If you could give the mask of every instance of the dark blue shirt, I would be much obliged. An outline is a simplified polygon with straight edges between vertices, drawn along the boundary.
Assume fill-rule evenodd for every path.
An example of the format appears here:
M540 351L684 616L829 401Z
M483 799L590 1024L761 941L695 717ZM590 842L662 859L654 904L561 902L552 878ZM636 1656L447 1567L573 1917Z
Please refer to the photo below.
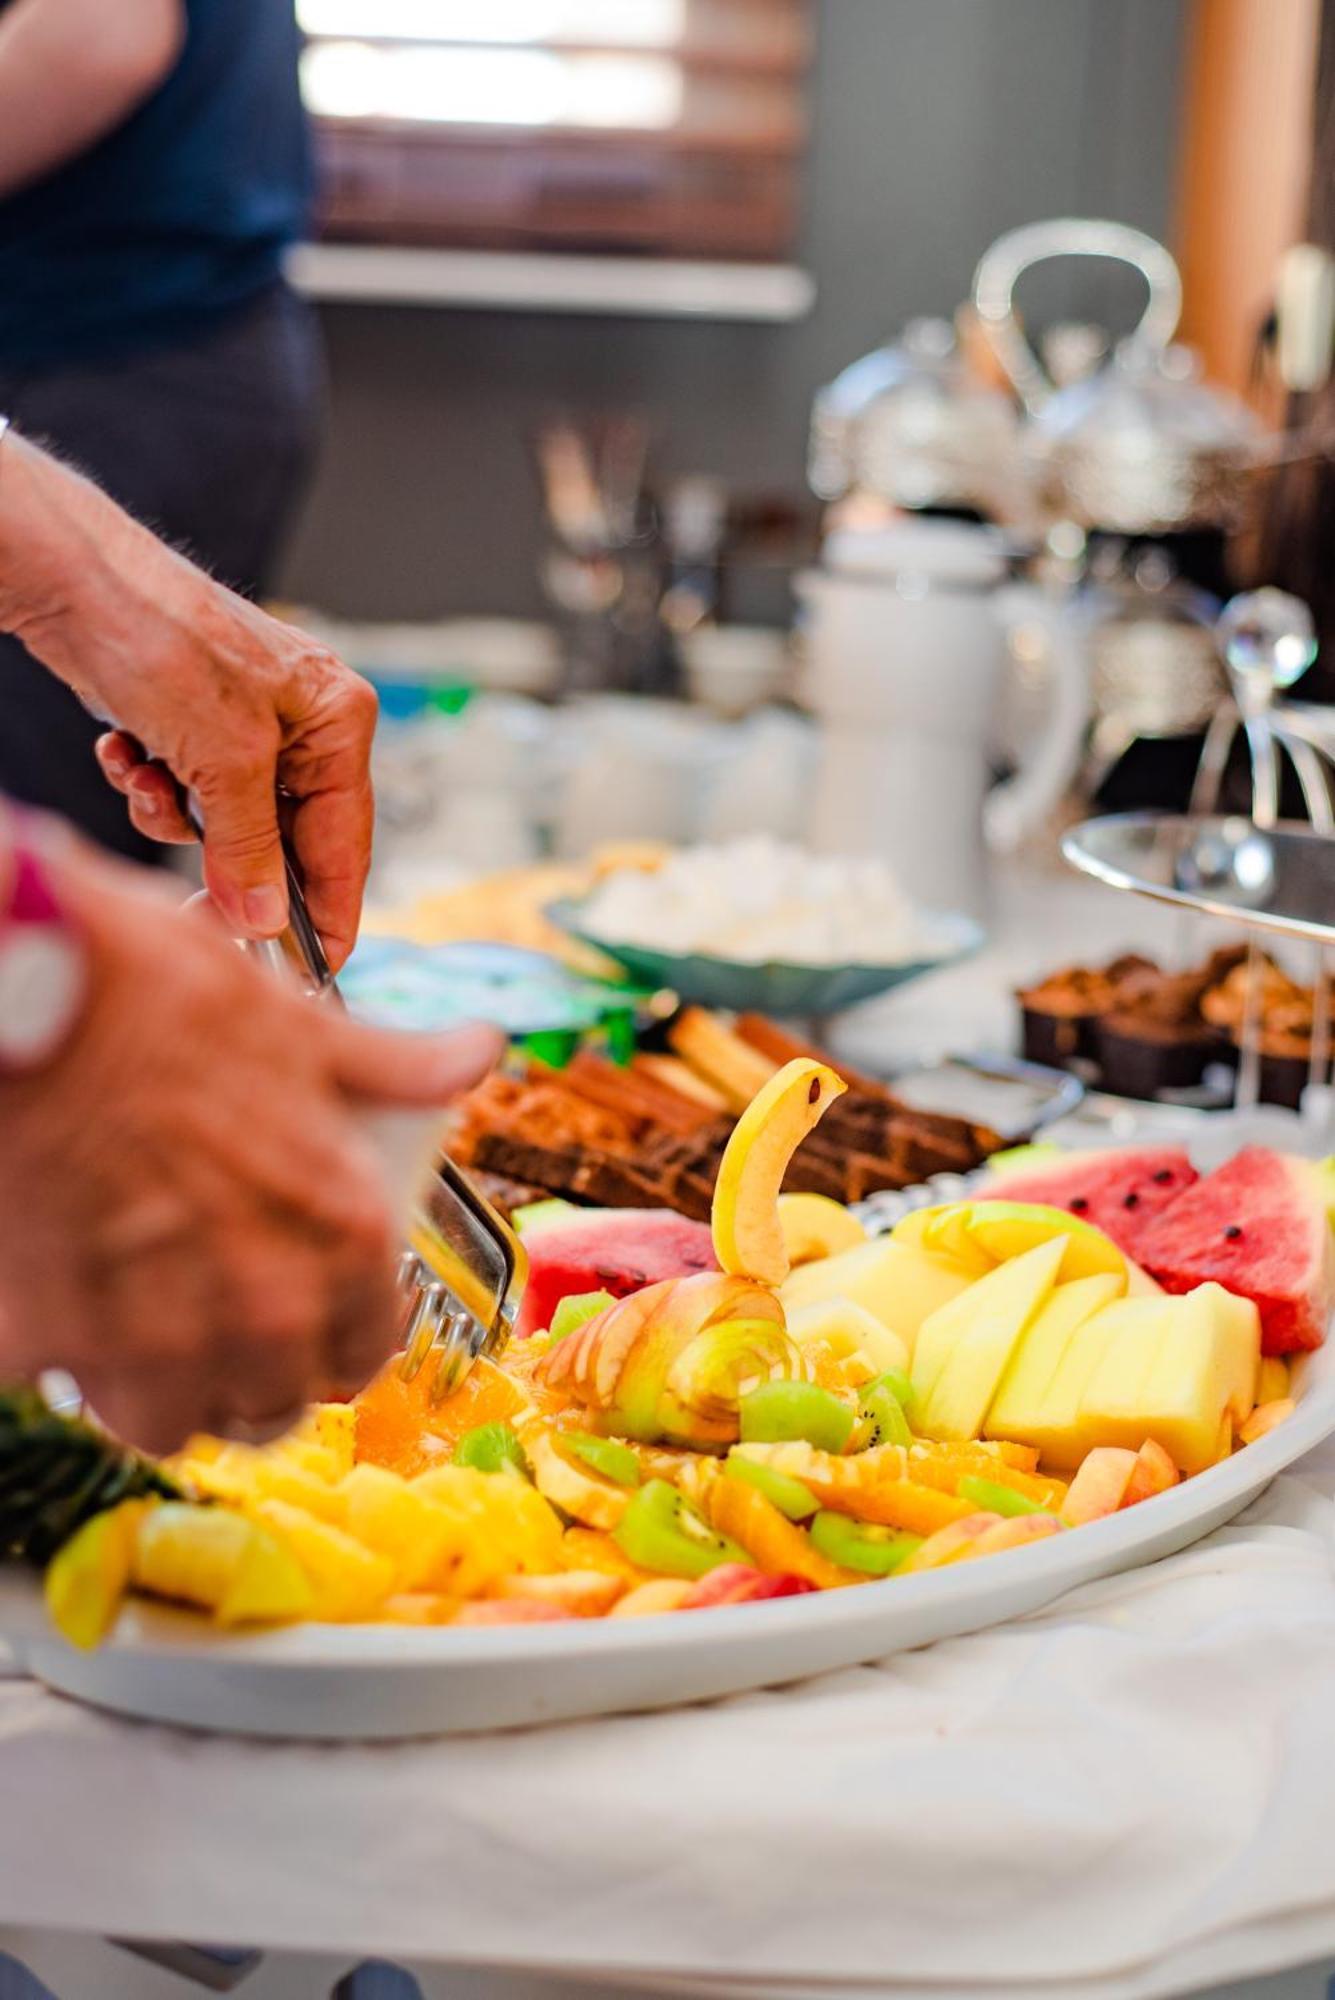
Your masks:
M123 124L78 158L0 203L0 367L31 368L127 354L190 337L273 284L285 249L305 228L310 187L308 137L296 79L299 41L292 0L184 0L188 26L183 52L168 78Z

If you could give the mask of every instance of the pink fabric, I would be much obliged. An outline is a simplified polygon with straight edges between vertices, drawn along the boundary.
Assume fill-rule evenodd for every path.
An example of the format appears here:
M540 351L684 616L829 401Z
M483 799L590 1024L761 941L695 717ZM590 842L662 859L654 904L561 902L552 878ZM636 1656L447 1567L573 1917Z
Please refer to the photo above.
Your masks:
M63 912L48 879L40 858L20 840L12 851L14 864L8 910L5 914L8 922L15 923L51 924L63 921Z

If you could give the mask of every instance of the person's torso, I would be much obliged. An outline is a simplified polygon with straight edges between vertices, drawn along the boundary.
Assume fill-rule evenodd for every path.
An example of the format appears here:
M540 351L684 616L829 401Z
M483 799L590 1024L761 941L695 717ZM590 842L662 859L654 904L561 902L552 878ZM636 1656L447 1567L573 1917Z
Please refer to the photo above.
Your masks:
M188 26L183 52L167 79L123 124L79 157L0 203L0 366L37 368L116 355L181 339L248 301L277 278L283 252L305 225L310 191L309 143L296 79L299 39L291 0L184 0Z

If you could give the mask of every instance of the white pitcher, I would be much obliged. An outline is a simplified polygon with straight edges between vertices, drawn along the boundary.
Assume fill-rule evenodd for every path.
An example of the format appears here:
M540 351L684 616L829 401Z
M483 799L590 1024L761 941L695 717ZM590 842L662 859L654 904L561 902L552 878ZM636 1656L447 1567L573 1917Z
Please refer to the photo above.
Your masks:
M820 755L808 829L809 843L822 852L878 855L893 867L906 889L923 907L987 913L987 852L1011 851L1053 811L1079 767L1088 713L1087 676L1074 628L1059 602L1030 584L1009 582L1004 542L993 530L950 521L919 518L872 530L839 530L826 539L822 566L797 580L805 632L804 702L820 724ZM1042 659L1050 688L1041 728L1027 747L1015 776L990 790L999 701L1008 654L1008 634L1021 624L1035 629L1034 655Z

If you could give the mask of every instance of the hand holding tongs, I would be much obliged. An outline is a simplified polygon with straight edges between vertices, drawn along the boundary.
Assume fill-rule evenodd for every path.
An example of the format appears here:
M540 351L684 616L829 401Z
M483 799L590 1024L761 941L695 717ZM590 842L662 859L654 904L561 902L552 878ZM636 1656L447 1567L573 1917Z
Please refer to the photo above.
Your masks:
M527 1270L527 1258L514 1233L446 1154L436 1150L429 1170L420 1159L420 1121L414 1114L410 1132L402 1117L380 1115L372 1127L398 1168L410 1171L408 1244L399 1263L399 1280L404 1299L402 1376L413 1380L429 1360L435 1360L432 1401L448 1396L465 1378L477 1357L497 1355L509 1337ZM283 977L295 971L312 996L339 1006L344 1005L308 909L298 868L285 841L284 851L289 907L289 927L277 938L245 943L247 952ZM405 1136L412 1146L409 1160L402 1159Z

